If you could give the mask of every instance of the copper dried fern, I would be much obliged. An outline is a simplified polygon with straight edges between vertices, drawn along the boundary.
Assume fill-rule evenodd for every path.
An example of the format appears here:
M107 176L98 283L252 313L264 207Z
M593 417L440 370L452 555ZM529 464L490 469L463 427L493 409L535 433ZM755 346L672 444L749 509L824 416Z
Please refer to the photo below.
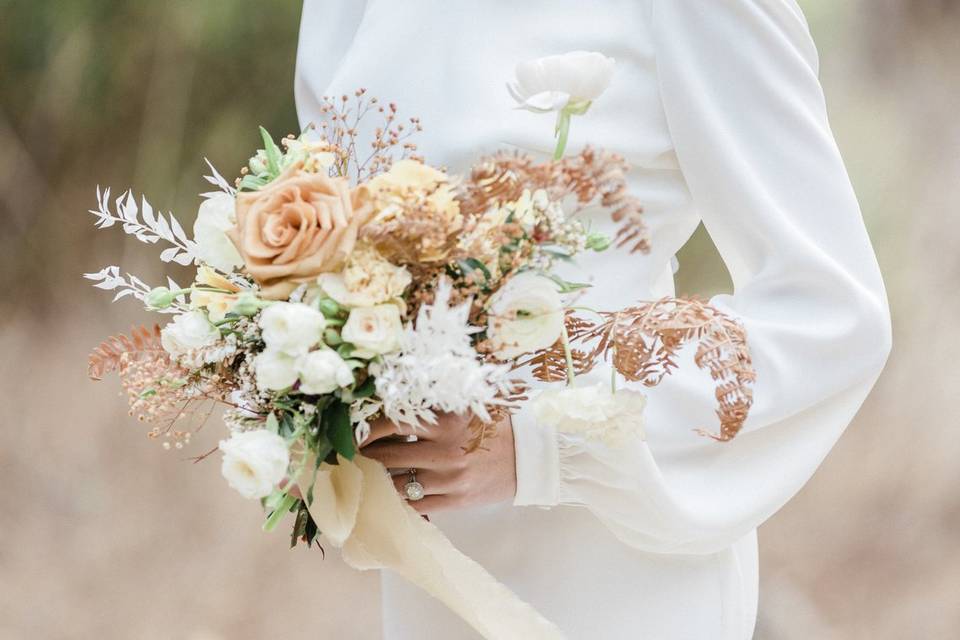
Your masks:
M88 355L88 376L94 380L100 380L104 375L115 372L119 372L125 363L125 359L140 357L149 353L154 354L164 351L160 342L160 326L156 323L152 328L144 325L132 327L130 335L118 334L110 337L105 340Z
M567 329L571 343L588 347L587 351L573 349L576 373L586 372L600 358L609 359L614 367L625 379L653 388L677 369L680 350L689 344L696 343L694 362L701 369L708 371L716 384L717 415L720 422L720 432L716 435L700 428L696 431L719 441L728 441L734 438L743 426L753 402L752 385L756 379L744 328L738 321L712 306L697 299L665 298L657 301L633 306L618 312L601 313L598 323L574 316L567 317ZM565 363L562 344L559 343L520 362L520 366L532 366L534 375L540 380L557 381L565 378Z

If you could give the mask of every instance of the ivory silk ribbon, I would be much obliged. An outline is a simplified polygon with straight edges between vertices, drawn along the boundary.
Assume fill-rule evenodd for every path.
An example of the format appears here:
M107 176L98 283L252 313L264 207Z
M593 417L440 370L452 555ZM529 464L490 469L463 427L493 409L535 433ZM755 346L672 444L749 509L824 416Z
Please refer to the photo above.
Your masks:
M340 457L338 466L323 463L317 471L310 514L330 544L341 549L344 560L355 569L364 570L386 568L394 571L441 601L488 640L562 640L563 636L557 627L500 583L479 564L456 549L440 530L424 519L398 495L387 471L379 462L357 455L352 462ZM312 471L304 471L297 480L302 493L306 495L313 477ZM314 469L308 459L305 469Z

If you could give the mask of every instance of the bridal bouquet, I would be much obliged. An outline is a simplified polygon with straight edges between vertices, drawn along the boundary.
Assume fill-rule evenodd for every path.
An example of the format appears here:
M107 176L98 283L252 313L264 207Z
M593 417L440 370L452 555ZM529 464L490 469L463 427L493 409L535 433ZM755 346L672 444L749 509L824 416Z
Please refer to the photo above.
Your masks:
M717 379L721 441L733 437L747 415L752 374L742 329L714 309L694 300L663 300L614 311L575 312L570 306L581 286L556 276L554 266L581 253L609 250L647 251L648 242L638 201L627 193L623 158L591 148L564 158L563 151L571 116L585 113L593 97L560 92L540 97L518 85L511 88L523 108L558 113L558 152L552 161L506 152L480 159L462 178L425 163L409 138L421 128L417 118L401 121L396 106L368 97L364 90L324 102L325 121L317 129L276 141L261 128L262 145L231 184L210 165L213 191L203 194L191 237L173 215L156 212L145 199L98 190L95 216L100 229L116 225L145 244L163 244L160 260L197 267L192 284L153 286L113 265L85 276L99 288L141 301L149 310L170 315L170 321L106 339L89 357L89 375L95 379L117 372L133 414L149 425L148 435L173 451L186 447L217 405L223 405L227 435L214 450L195 456L198 461L220 450L225 480L244 497L263 500L268 530L293 513L292 543L313 543L321 532L351 555L355 566L393 566L429 590L443 572L424 575L423 565L443 559L444 542L431 543L431 556L413 569L391 554L403 539L402 518L413 528L427 526L386 486L359 452L373 418L382 416L415 430L445 411L472 415L472 439L464 444L464 456L483 447L494 423L513 410L527 392L520 373L556 384L533 399L540 422L611 443L642 434L644 397L638 390L616 389L616 376L653 386L675 367L678 350L689 341L699 342L696 361ZM613 239L593 232L576 215L587 206L605 207L621 227ZM605 359L615 368L610 387L577 387L573 380ZM386 529L361 535L357 530L387 513L399 514ZM367 144L359 140L369 118L379 118ZM438 533L415 529L408 548Z

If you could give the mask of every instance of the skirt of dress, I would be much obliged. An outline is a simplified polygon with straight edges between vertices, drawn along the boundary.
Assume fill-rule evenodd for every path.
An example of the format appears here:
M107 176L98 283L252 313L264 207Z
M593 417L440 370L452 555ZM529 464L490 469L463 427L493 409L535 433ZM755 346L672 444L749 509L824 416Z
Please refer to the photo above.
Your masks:
M757 547L755 531L721 553L706 555L672 555L647 553L627 546L614 537L587 509L576 507L539 508L500 505L435 516L433 520L459 549L483 565L493 575L560 628L569 640L750 640L756 619L758 584ZM422 640L429 637L446 640L474 640L481 637L435 599L393 574L384 571L382 582L384 640Z

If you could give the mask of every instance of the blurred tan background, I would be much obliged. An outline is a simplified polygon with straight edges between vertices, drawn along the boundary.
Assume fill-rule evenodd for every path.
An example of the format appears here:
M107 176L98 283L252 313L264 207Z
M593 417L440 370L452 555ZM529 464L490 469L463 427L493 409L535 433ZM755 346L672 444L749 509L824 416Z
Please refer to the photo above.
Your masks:
M5 640L77 638L165 640L379 638L377 577L345 569L334 553L287 551L284 533L261 534L259 507L238 498L222 481L216 459L195 466L147 440L142 427L127 417L115 381L92 383L85 378L85 355L102 337L150 317L134 303L109 304L109 296L90 288L79 273L116 263L154 283L163 281L155 254L117 231L97 233L85 209L94 205L95 183L149 193L153 204L192 223L205 155L231 176L257 144L258 123L278 133L297 130L291 85L299 15L299 2L187 2L0 0L0 422L0 638ZM885 374L855 422L808 488L761 530L763 580L757 640L956 638L960 636L960 450L956 415L960 258L960 3L955 0L803 0L824 61L822 72L833 122L885 273L895 320L895 349ZM681 255L680 290L710 294L728 285L707 238L699 233ZM213 424L192 447L199 453L218 439Z

